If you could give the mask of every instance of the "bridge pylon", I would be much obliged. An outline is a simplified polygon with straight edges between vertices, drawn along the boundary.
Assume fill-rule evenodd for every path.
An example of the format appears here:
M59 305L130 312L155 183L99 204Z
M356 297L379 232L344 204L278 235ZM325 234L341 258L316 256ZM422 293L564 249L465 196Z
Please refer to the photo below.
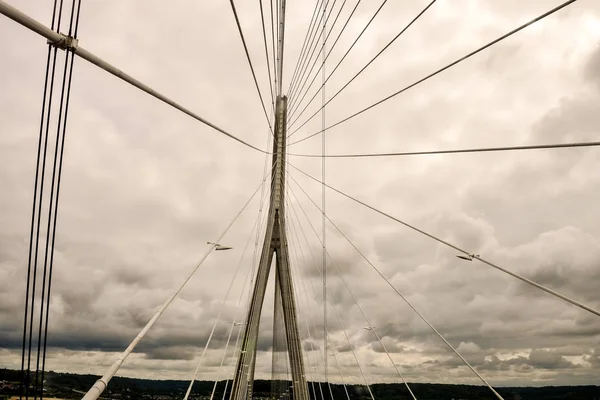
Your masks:
M271 177L272 188L265 237L248 312L232 387L230 400L243 400L252 398L258 336L260 320L267 284L274 255L276 268L275 279L275 307L282 311L285 330L285 338L292 378L292 391L294 400L309 400L308 388L304 370L304 365L298 326L294 287L291 274L285 222L285 168L287 101L287 96L278 96L276 101L274 138ZM278 313L276 309L274 315Z

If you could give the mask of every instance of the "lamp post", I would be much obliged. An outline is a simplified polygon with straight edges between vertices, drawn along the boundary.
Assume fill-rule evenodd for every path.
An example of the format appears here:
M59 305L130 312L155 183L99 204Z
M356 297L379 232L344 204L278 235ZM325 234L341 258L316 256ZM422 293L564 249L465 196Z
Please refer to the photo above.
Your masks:
M218 243L208 242L206 243L209 244L213 246L215 250L215 251L219 251L228 250L232 249L232 247L226 246L224 246Z

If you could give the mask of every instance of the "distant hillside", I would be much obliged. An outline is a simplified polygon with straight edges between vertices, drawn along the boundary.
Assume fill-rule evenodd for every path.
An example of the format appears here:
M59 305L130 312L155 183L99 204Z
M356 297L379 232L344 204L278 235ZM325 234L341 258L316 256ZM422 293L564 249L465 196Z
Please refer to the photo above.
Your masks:
M190 381L170 380L153 380L116 377L112 380L103 398L108 399L181 399ZM563 386L561 387L545 387L537 388L529 387L499 388L498 392L507 400L600 400L600 386ZM418 400L437 400L466 399L470 400L493 399L492 395L487 387L466 385L426 384L415 383L410 386ZM48 372L45 374L47 391L45 396L69 399L78 399L96 380L99 376ZM374 397L379 400L406 399L411 398L403 384L375 384L371 386ZM18 394L19 371L4 369L0 369L0 397ZM206 399L210 397L214 383L209 381L195 382L192 399ZM347 389L350 400L370 399L369 393L364 386L348 385ZM255 398L266 398L270 395L271 381L257 380L254 386ZM332 385L332 391L335 399L348 399L342 385ZM221 381L217 386L214 399L222 400L225 382ZM318 386L315 382L318 400L321 396Z

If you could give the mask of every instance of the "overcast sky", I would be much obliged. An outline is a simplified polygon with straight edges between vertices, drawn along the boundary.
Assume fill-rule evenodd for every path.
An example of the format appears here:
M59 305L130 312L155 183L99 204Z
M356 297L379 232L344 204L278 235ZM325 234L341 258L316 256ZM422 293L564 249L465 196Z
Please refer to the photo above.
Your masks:
M206 241L216 240L261 182L265 157L160 102L81 59L75 59L56 245L47 370L102 374L207 250ZM569 149L377 159L328 159L326 182L403 220L598 309L600 305L600 148ZM600 1L581 0L461 64L326 133L328 153L423 150L600 140ZM433 325L494 385L600 384L600 318L545 294L479 262L461 261L456 252L330 191L325 209L332 220ZM80 45L242 139L262 148L267 145L268 130L228 1L83 1L79 33ZM1 17L0 118L0 367L18 368L36 150L47 45L45 39ZM351 345L369 382L400 381L388 359L335 270L337 266L408 381L480 383L332 227L327 232L329 263L329 332L336 358L329 356L331 380L340 382L338 364L346 381L361 382ZM249 270L254 267L255 226L260 204L257 196L221 242L235 249L212 254L119 372L132 377L190 379L218 313L222 316L199 379L231 377L235 358L230 345L224 368L219 368L231 319L243 320ZM561 3L556 0L440 0L326 109L327 126L394 92ZM301 329L310 379L322 375L323 333L319 243L300 206L321 234L320 213L290 178L288 229ZM423 8L427 2L390 0L326 85L330 97ZM287 89L315 2L288 1L283 89ZM269 98L258 2L238 2L238 11L264 98ZM378 7L379 1L363 1L326 63L330 72ZM269 290L263 314L257 377L270 378L273 301ZM50 24L51 2L11 2L41 22ZM291 169L291 174L315 201L321 202L321 186ZM290 157L291 163L320 178L321 159ZM295 153L320 153L322 141L317 137L291 147ZM319 116L292 136L297 139L321 129ZM356 2L348 0L332 35L332 41ZM302 117L300 123L319 107L320 95ZM224 297L239 263L240 268L224 306ZM351 346L334 311L340 312Z

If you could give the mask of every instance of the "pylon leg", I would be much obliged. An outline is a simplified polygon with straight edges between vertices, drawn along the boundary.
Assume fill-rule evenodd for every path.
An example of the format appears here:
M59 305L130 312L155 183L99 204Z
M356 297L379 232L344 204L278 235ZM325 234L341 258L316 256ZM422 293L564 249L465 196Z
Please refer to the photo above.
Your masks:
M285 323L282 302L282 294L279 282L279 275L278 268L275 268L275 282L273 328L272 361L271 390L271 399L282 399L284 400L289 398L289 385L287 375L289 364L287 357L288 350L287 339L285 333Z
M294 400L308 400L308 389L305 375L301 339L300 341L293 284L289 266L289 257L284 225L278 219L277 223L280 233L280 245L276 252L276 265L282 297L282 302L285 325L287 344L292 376Z
M252 386L254 378L254 371L259 324L269 275L272 261L275 249L272 242L272 236L274 227L275 211L274 209L269 215L267 223L267 228L259 265L257 273L253 292L244 329L244 333L240 348L241 352L237 362L236 372L232 384L231 400L242 400L246 398L252 398Z

